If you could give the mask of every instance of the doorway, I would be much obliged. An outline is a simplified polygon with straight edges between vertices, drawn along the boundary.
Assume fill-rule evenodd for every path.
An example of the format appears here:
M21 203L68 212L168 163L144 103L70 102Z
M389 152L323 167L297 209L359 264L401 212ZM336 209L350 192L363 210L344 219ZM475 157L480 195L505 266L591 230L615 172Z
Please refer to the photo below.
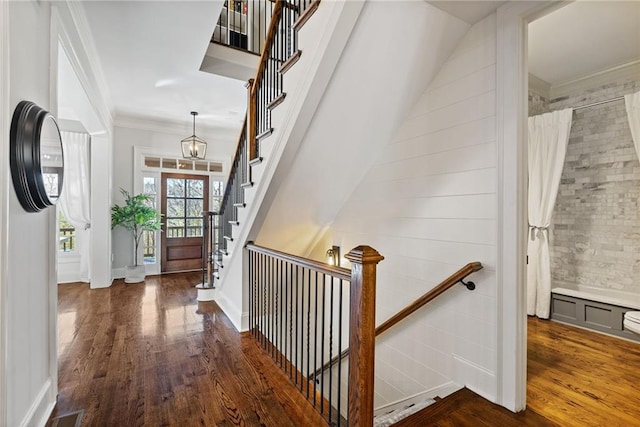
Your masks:
M208 212L209 176L197 175L162 173L161 178L161 212L163 216L163 231L161 235L161 272L170 272L185 271L200 269L202 265L203 249L203 212Z
M622 332L620 317L605 304L626 288L635 290L637 270L630 267L637 263L640 243L632 237L639 224L637 213L638 162L629 130L623 96L640 90L640 42L637 36L640 25L640 8L636 2L573 2L528 23L528 83L525 107L532 133L553 120L553 116L568 112L570 132L566 136L566 148L556 162L549 160L543 166L548 172L553 166L562 172L557 177L555 190L549 191L544 225L529 218L531 240L543 227L548 243L548 286L533 288L542 295L540 306L550 311L545 315L536 308L535 314L543 319L550 318L618 335ZM527 403L530 410L537 411L561 425L631 425L638 419L637 399L634 382L627 382L634 372L623 372L627 366L637 366L638 349L628 342L570 326L529 317ZM549 399L551 392L555 398L554 411L549 411ZM583 396L588 396L588 402L576 404ZM584 299L572 301L568 294ZM561 144L549 144L550 149L556 149Z

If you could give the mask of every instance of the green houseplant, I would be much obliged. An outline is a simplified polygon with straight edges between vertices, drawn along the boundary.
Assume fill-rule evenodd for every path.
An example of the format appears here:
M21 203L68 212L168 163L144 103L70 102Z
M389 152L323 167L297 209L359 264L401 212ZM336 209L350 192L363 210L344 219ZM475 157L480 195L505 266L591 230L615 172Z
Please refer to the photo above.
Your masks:
M119 226L131 232L134 239L134 264L127 267L125 282L130 283L135 283L143 281L145 276L145 271L144 264L138 264L138 252L139 246L142 236L145 231L157 231L161 229L161 214L158 213L153 206L153 197L144 194L132 195L127 191L121 188L120 191L125 200L125 204L121 206L117 204L111 208L111 223L112 229Z

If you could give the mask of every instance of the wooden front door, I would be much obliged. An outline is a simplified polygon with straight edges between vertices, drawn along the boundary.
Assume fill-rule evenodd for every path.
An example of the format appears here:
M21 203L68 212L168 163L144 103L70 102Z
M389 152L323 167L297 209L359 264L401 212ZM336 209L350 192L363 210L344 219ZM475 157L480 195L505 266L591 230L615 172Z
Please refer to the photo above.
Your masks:
M203 221L202 212L208 210L208 198L209 193L207 176L162 173L162 182L161 209L163 216L163 231L161 235L161 245L162 249L161 272L170 272L200 269L202 267Z

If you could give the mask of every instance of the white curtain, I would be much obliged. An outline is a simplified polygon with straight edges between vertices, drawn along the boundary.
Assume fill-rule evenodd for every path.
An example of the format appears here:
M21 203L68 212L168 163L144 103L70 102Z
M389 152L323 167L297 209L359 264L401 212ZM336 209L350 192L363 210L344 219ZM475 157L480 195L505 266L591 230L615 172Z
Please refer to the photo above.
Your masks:
M565 109L528 118L528 168L529 174L528 197L528 217L529 223L528 246L527 285L527 311L529 315L535 315L541 318L548 318L550 312L551 278L548 231L560 182L572 120L572 109Z
M76 228L76 249L80 257L80 279L85 282L90 282L90 223L91 219L90 206L90 186L89 153L90 136L84 133L61 131L65 163L65 170L63 182L63 191L59 203L61 211L68 222Z
M640 92L636 92L636 93L625 95L625 104L630 127L633 141L638 157L640 157Z

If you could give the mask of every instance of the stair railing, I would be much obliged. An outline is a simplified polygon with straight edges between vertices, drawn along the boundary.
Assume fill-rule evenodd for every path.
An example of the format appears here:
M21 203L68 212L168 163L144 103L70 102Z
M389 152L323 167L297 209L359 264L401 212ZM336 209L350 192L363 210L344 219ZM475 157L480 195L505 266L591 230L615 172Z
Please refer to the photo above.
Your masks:
M480 262L472 262L467 264L444 280L436 286L408 305L397 313L375 328L375 336L377 337L405 319L410 315L417 311L457 284L462 284L469 290L475 290L475 283L471 281L465 281L467 276L484 268ZM348 347L338 355L334 357L311 375L311 379L316 379L321 378L325 371L348 356L350 352Z
M290 378L299 390L330 425L360 427L373 425L373 411L376 265L384 258L374 249L367 246L355 247L345 257L353 263L351 270L333 266L249 243L246 247L248 255L249 299L249 331ZM347 385L342 384L342 366L329 367L329 375L320 381L310 381L311 374L344 349L347 343L352 350L349 362ZM342 335L345 330L349 330L348 337Z
M262 50L265 40L266 31L271 19L274 2L270 0L226 0L223 6L210 42L258 55Z
M260 140L271 134L271 110L284 99L282 80L283 73L292 66L300 56L297 46L297 31L319 6L320 0L268 0L269 3L274 3L256 76L247 83L248 97L247 112L229 174L219 211L221 232L216 235L217 240L214 245L218 251L210 262L214 263L217 273L223 266L224 256L229 255L228 242L233 241L233 225L239 225L237 210L246 206L244 195L245 190L253 185L251 167L259 163L262 159L259 154Z

